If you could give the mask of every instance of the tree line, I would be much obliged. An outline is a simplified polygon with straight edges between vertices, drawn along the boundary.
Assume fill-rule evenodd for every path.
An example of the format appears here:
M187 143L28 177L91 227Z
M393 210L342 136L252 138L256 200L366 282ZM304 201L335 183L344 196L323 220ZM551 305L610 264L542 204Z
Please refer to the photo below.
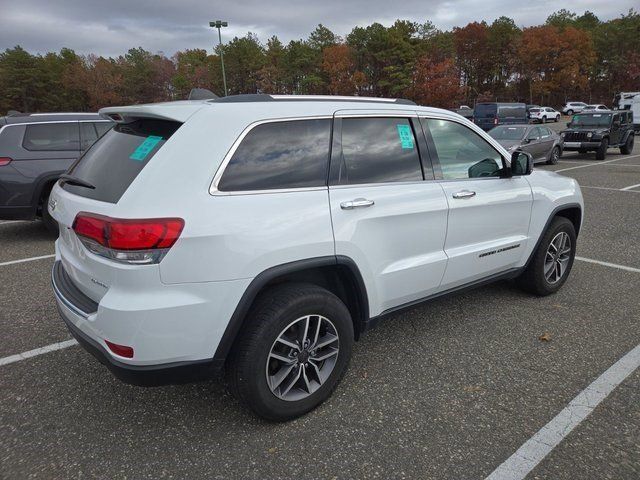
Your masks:
M563 9L550 15L543 25L521 28L510 18L503 16L492 22L475 22L446 31L438 29L429 21L422 23L399 20L389 27L376 23L363 27L357 26L343 39L321 24L307 38L283 44L275 35L264 44L253 33L234 38L211 53L203 49L186 49L170 57L135 47L117 58L76 54L71 48L36 56L17 46L0 53L0 113L15 110L26 112L63 111L93 111L106 106L185 99L192 88L199 87L223 94L220 54L224 56L229 94L254 93L359 95L409 98L420 104L446 108L482 101L519 101L558 106L571 99L609 104L617 91L640 90L640 14L632 9L614 20L602 21L589 10L581 15Z

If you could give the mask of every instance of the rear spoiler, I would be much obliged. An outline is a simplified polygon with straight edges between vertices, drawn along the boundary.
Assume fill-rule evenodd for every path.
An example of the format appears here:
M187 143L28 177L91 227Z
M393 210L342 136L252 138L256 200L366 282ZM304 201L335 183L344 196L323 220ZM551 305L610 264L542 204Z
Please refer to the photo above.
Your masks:
M128 123L141 118L149 118L173 121L183 123L196 112L208 104L203 100L193 100L191 101L181 101L138 105L102 108L98 112L102 117L118 123Z

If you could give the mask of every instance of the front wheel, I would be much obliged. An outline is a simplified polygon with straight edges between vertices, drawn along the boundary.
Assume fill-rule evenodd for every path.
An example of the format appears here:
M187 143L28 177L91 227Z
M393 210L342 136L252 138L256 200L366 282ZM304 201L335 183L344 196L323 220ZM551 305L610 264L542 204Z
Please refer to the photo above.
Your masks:
M634 135L630 134L627 139L625 143L621 148L620 146L620 152L623 154L627 155L632 153L634 145Z
M554 293L560 289L567 279L571 270L574 261L576 249L576 236L575 229L571 221L563 217L555 217L539 244L529 264L521 275L517 278L516 283L524 290L542 296Z
M572 111L574 110L569 109L571 110L567 110L566 114L569 116L572 116L574 112Z
M557 115L554 120L555 123L556 121L556 124L559 120L559 115Z
M544 123L542 124L546 123L546 116L543 116L541 120L541 123Z
M546 163L549 165L553 165L557 164L561 155L559 147L555 146L552 150L549 159Z
M349 311L340 299L330 292L317 286L308 284L282 284L263 293L252 308L240 338L234 346L227 368L227 382L232 393L246 406L265 419L273 421L285 421L301 416L318 406L330 396L345 373L349 363L354 339L353 324Z
M602 139L602 140L600 145L596 151L596 159L599 160L605 160L609 143L607 138Z

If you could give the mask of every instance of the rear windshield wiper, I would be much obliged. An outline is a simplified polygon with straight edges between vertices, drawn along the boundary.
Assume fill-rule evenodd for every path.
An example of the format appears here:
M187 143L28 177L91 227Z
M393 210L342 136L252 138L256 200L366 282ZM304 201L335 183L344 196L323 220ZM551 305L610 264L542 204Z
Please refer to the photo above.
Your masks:
M95 189L96 187L90 183L88 182L68 174L64 174L60 176L60 178L64 183L68 183L68 184L82 187L91 189Z

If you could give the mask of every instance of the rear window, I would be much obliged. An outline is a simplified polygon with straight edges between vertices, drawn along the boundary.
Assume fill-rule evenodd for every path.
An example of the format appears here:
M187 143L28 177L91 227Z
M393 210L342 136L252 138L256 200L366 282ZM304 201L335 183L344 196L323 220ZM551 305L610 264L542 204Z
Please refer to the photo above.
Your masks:
M129 186L162 146L182 124L177 122L151 119L141 119L130 123L117 124L88 149L84 155L72 166L68 173L95 186L95 190L65 183L62 188L72 193L88 198L113 203L117 203Z
M80 147L79 129L78 122L63 122L59 123L46 123L26 125L25 134L23 140L23 146L26 150L33 151L78 151Z
M533 112L540 112L540 108L532 108L528 111Z
M218 185L219 191L243 191L298 188L324 186L326 182L327 168L329 158L331 119L314 119L264 123L254 127L241 142L227 165Z

